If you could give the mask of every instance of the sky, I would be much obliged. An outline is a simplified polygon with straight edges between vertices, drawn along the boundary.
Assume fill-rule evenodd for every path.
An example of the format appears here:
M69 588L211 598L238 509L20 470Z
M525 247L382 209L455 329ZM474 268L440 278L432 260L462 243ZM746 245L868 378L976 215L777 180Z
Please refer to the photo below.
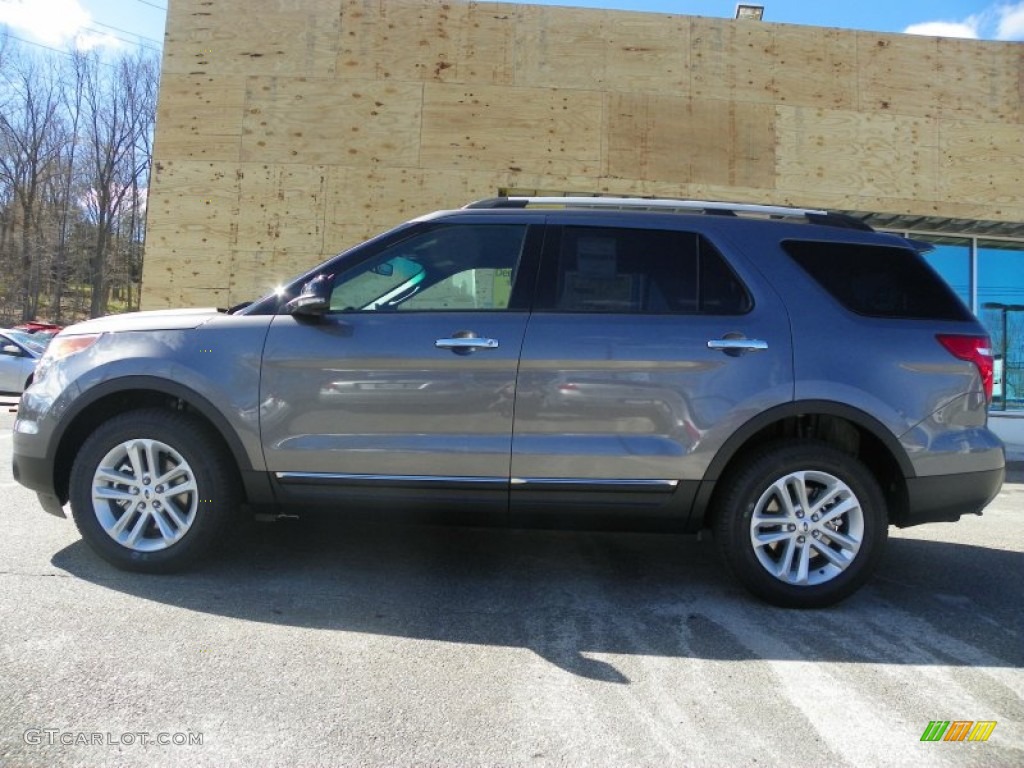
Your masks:
M1024 0L854 0L809 2L805 0L763 0L765 21L899 33L927 34L990 40L1024 41ZM71 46L87 49L98 47L115 51L139 46L157 51L161 45L168 0L0 0L0 30L31 44L64 50ZM566 5L732 18L737 5L731 0L531 0L536 5ZM251 0L254 11L261 0Z

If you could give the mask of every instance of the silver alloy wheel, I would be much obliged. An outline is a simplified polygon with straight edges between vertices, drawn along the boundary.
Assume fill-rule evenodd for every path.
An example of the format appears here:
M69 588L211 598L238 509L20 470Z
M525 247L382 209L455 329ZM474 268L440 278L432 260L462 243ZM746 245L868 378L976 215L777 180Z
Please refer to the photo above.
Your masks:
M861 503L848 485L828 472L810 470L792 472L776 480L760 497L754 507L750 525L750 539L759 563L774 577L786 583L802 586L816 585L830 581L844 571L855 559L863 541L865 524Z
M96 467L92 483L92 502L96 518L106 533L120 545L139 552L152 552L166 549L181 539L188 531L195 520L199 501L198 489L192 468L176 449L158 440L138 438L122 442L107 453Z

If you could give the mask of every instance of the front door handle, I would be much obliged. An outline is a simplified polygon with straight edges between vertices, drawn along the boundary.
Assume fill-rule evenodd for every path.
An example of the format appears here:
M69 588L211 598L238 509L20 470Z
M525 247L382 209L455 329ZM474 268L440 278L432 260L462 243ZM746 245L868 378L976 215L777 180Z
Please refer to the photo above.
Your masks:
M744 352L762 351L768 349L768 345L766 341L757 339L737 338L710 339L706 344L709 349L722 351L727 353L738 354Z
M460 338L443 338L435 341L435 346L440 349L447 349L457 353L466 353L474 351L478 349L498 349L499 343L496 339L476 337L462 337Z

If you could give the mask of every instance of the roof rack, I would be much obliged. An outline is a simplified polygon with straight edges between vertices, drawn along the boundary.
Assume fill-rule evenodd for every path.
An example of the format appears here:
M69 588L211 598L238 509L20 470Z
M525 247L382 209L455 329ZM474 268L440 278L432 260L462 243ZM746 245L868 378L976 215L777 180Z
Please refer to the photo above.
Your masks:
M604 208L627 210L640 210L734 216L741 215L774 218L801 218L811 223L868 231L874 231L872 227L854 216L823 210L764 205L692 200L573 196L517 197L488 198L468 204L463 208L470 209L523 208L534 207L555 207L589 209Z

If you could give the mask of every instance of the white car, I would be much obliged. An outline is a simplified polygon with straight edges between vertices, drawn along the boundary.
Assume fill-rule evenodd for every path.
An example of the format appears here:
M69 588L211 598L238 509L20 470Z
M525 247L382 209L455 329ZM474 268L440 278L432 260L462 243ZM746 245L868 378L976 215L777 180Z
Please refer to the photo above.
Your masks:
M37 362L45 350L45 345L39 343L29 335L17 331L3 330L0 333L0 393L19 395L26 389L31 382Z

